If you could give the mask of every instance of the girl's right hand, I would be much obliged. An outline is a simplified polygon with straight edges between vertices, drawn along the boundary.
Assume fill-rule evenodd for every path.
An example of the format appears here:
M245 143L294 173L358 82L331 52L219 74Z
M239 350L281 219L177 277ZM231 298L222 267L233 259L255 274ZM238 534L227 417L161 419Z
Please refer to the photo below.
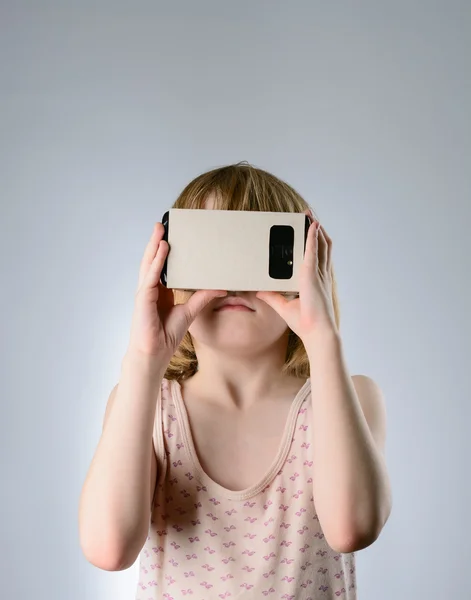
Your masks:
M130 340L128 350L151 356L164 356L170 360L191 324L201 310L213 299L227 295L227 291L217 290L198 290L183 304L175 304L173 289L167 288L160 282L161 272L169 251L169 245L163 238L165 230L163 224L158 222L155 226L141 262L138 287L135 296L135 307L133 313Z

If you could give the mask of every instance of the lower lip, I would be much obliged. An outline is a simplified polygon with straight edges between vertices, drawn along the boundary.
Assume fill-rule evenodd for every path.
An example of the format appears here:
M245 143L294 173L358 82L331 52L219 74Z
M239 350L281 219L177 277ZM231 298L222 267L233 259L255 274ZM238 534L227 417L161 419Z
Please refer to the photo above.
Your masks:
M222 307L218 309L216 309L217 312L229 310L234 311L246 311L253 312L251 309L245 306L241 305L228 305Z

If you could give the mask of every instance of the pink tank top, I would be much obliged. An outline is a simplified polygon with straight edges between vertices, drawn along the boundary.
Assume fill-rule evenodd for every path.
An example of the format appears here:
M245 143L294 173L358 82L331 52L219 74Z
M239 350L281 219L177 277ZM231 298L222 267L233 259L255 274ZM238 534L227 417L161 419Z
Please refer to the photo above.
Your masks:
M356 600L355 553L337 553L327 544L318 519L313 498L312 481L313 470L311 428L312 416L309 378L293 400L278 452L268 472L261 481L242 491L231 491L214 482L202 469L194 447L187 413L178 382L164 379L158 396L153 441L160 465L148 535L139 559L139 577L136 600L208 600L229 599L312 600Z

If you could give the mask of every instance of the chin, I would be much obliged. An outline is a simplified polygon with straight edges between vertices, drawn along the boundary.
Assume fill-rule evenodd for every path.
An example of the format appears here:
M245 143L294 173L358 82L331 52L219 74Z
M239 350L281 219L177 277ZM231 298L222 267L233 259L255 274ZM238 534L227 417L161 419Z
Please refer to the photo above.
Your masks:
M228 349L233 348L250 348L255 345L259 345L262 340L258 331L245 331L241 328L229 327L220 327L217 331L195 332L192 336L196 341L212 348Z
M265 328L255 327L249 325L243 326L242 324L226 323L220 324L217 328L210 326L203 326L200 324L190 327L190 332L196 343L200 343L213 349L224 351L238 351L253 352L258 350L262 352L277 343L286 331L286 325L279 330L271 324Z

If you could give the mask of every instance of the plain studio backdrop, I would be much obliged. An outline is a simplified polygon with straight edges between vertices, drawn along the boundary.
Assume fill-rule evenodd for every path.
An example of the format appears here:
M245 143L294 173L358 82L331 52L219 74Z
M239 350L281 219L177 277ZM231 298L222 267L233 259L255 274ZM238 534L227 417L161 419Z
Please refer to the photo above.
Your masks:
M79 547L77 515L81 488L100 435L107 397L118 379L128 340L140 259L153 227L190 179L210 168L245 160L276 174L294 186L315 209L331 237L342 312L341 332L349 371L373 376L384 392L388 416L387 461L393 489L393 512L377 543L357 554L359 600L471 598L469 560L471 556L470 429L471 185L471 14L469 1L249 1L95 2L2 0L0 9L1 353L1 538L0 597L18 600L131 600L136 590L138 565L118 573L103 572L87 563Z

